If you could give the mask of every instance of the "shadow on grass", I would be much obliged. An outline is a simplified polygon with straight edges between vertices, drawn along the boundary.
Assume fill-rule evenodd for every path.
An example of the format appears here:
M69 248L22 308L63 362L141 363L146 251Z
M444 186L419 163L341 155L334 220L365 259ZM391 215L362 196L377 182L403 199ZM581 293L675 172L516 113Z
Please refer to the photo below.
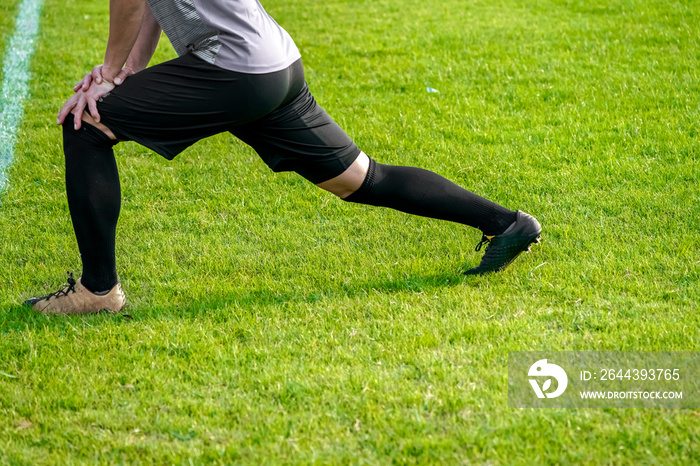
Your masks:
M128 311L117 313L102 312L97 314L81 316L47 315L34 310L31 307L20 303L8 305L0 305L0 335L15 332L62 328L75 327L76 324L83 327L99 326L104 322L112 322L116 320L120 320L129 321L134 319L128 313Z
M321 289L308 294L288 293L281 293L269 289L243 290L217 297L183 309L198 310L215 309L229 306L233 304L239 307L266 306L276 306L289 303L311 303L342 298L355 298L369 296L376 294L415 293L424 293L441 288L455 286L461 284L465 280L462 276L451 273L443 273L425 276L419 275L410 276L400 279L370 281L353 285L341 284L336 287Z
M218 314L219 319L226 316L216 312L229 308L260 310L269 307L276 307L288 304L311 303L335 300L341 298L355 298L380 294L413 293L427 293L441 288L457 286L471 279L455 272L429 275L413 275L399 279L370 281L354 285L340 284L336 287L321 289L308 294L292 293L283 293L269 289L256 289L252 290L236 289L229 293L213 294L206 299L194 301L186 305L155 305L146 309L133 308L129 306L121 312L113 314L105 312L96 315L80 316L49 316L41 314L22 304L13 305L0 310L0 334L14 331L33 330L40 328L60 328L72 325L78 322L85 326L94 326L121 321L125 324L154 319L158 320L192 318L213 314Z

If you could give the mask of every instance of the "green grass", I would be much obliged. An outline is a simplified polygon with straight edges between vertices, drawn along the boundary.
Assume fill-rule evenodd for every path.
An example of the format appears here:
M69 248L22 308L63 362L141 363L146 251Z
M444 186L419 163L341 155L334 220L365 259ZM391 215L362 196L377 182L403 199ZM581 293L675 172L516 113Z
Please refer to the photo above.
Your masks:
M507 357L513 350L699 350L699 267L700 6L696 2L638 1L579 2L575 1L264 1L267 8L294 37L303 53L308 82L317 99L369 155L382 162L427 167L495 201L536 214L544 226L543 244L496 276L463 278L458 271L479 261L472 249L481 235L464 227L341 202L292 174L273 175L250 149L226 135L203 141L170 163L131 142L117 147L124 199L118 234L118 264L132 319L110 316L71 318L38 316L18 305L25 298L59 288L66 270L81 271L65 200L60 132L54 117L76 80L101 59L106 38L107 2L47 1L33 65L32 100L28 102L8 186L0 207L0 464L106 463L278 463L695 464L700 462L700 410L620 409L515 410L507 406ZM11 17L2 15L0 37L10 37ZM173 56L164 42L155 61Z
M3 2L0 6L0 56L4 56L4 52L8 41L14 26L14 21L18 8L18 0L3 0ZM0 78L3 77L1 73ZM0 74L2 71L0 68Z
M0 57L5 56L5 50L8 45L8 43L14 29L15 18L18 10L18 0L3 0L3 2L0 6ZM0 60L0 82L2 81L5 66L1 57Z

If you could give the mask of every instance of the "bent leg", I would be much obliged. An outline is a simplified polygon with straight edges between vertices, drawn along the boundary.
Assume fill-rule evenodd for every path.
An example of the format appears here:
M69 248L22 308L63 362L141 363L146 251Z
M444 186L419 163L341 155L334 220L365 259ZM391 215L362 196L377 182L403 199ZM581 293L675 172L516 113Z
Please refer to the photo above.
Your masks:
M117 142L95 126L91 117L83 118L85 122L80 130L74 130L71 114L63 126L63 145L65 157L65 175L68 203L71 217L83 264L82 285L92 292L102 292L112 289L118 282L116 270L115 247L116 228L121 204L121 193L118 171L112 148Z

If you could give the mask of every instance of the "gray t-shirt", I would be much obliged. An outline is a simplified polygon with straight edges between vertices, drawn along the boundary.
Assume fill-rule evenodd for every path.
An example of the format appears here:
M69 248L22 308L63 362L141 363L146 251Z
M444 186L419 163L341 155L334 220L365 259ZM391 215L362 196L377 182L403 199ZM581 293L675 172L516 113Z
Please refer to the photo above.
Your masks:
M278 71L286 68L300 58L300 54L291 37L264 9L258 0L147 0L156 19L179 55L190 52L206 61L222 68L243 73L260 74Z

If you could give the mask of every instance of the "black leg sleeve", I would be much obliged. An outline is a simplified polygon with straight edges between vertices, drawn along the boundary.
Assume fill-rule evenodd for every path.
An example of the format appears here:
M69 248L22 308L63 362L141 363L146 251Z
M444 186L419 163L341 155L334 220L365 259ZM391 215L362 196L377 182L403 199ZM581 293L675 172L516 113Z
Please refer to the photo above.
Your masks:
M344 199L346 201L391 208L411 214L465 224L481 230L488 236L502 233L516 218L515 212L464 189L443 177L427 170L412 167L392 166L380 164L371 159L367 176L362 186L354 193Z
M65 157L65 175L68 203L71 217L83 264L82 284L91 291L98 292L111 289L118 282L116 270L115 249L116 228L121 204L121 193L118 171L112 148L116 143L98 129L84 122L80 130L74 131L72 114L63 124L63 145Z

